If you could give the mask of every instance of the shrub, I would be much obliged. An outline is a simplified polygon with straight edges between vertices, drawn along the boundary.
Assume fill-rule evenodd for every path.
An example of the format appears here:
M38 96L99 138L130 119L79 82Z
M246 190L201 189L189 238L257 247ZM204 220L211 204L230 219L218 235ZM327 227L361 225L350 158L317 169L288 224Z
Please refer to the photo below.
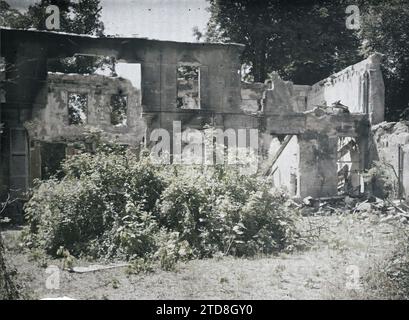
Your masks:
M29 230L25 233L28 244L42 247L49 253L54 255L61 246L75 255L85 254L98 257L104 256L108 257L121 256L128 258L133 255L140 255L144 252L150 250L152 237L149 233L154 234L156 225L153 215L153 210L163 187L163 183L155 172L156 168L144 161L137 161L136 156L130 153L122 154L95 154L97 155L81 154L67 159L63 165L65 177L60 181L53 179L39 182L25 208L26 216L29 222Z
M238 255L253 255L257 253L270 253L283 249L292 243L295 238L295 229L293 223L294 215L285 205L287 199L285 195L280 192L271 190L270 186L260 178L254 175L240 175L235 167L226 167L221 170L212 168L184 168L177 170L175 175L168 182L159 202L160 214L160 224L169 230L179 232L181 240L186 240L192 246L194 254L199 257L210 256L216 252L231 253Z
M371 191L373 195L382 199L395 199L398 194L398 180L395 172L392 166L391 166L386 163L378 161L379 162L375 162L371 169L364 175L364 181L370 185Z
M292 245L297 236L294 224L295 214L286 205L287 198L282 192L271 190L271 186L258 176L242 174L239 167L221 165L209 167L170 165L161 167L152 165L146 157L139 158L131 152L105 146L94 154L84 153L70 157L62 164L63 178L38 181L25 208L29 225L26 229L24 239L29 246L42 248L54 256L61 248L74 256L88 255L97 258L118 258L132 260L157 260L164 269L172 270L177 261L194 257L210 257L217 253L248 256L260 253L270 253L287 248Z
M409 246L406 237L406 241L400 241L394 251L390 253L388 257L372 268L369 271L364 277L364 281L367 290L368 298L394 299L405 300L409 299Z

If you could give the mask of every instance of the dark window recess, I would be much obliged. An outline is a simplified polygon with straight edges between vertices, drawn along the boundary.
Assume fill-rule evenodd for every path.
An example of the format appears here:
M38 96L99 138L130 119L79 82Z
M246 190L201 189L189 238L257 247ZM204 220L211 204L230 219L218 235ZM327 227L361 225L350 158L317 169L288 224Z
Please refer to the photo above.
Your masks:
M76 125L83 124L87 123L87 119L88 109L87 105L88 103L87 98L87 94L69 93L68 96L68 107L69 125Z
M66 145L62 143L42 143L41 148L41 179L48 179L53 176L57 177L59 179L63 177L63 174L61 170L61 162L65 159L66 155Z
M110 105L111 103L111 124L116 126L121 125L126 126L127 122L127 96L121 95L112 95Z
M199 79L200 75L200 69L198 66L194 66L182 65L177 68L177 107L183 109L200 109L200 83Z

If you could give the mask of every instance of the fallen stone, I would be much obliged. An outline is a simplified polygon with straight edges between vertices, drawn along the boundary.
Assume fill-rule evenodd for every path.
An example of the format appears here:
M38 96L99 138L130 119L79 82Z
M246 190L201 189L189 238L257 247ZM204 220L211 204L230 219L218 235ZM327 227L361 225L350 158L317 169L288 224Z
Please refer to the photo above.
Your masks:
M311 206L312 204L313 198L311 196L307 196L309 197L305 197L303 200L303 203L308 206Z
M367 212L372 210L372 205L370 203L366 202L361 202L363 203L358 204L355 209L362 212L363 211L367 211Z
M64 297L59 297L43 298L39 300L77 300L69 297L63 296Z
M87 267L74 267L71 269L70 270L71 272L80 273L94 272L104 270L116 268L118 268L130 266L130 264L126 263L121 263L123 264L109 265L106 266L102 265L91 265Z

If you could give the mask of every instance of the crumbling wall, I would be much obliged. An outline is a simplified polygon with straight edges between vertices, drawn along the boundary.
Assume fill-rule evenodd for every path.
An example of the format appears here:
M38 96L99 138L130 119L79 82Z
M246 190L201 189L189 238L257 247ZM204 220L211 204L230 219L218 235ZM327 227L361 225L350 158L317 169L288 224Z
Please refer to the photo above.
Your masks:
M317 105L330 105L335 102L339 101L344 105L348 107L351 113L366 113L370 115L371 122L374 124L384 121L384 84L381 69L381 63L382 55L378 54L374 54L362 61L328 77L312 86L307 98L308 109L312 109Z
M264 106L264 111L271 114L284 113L299 113L303 112L307 110L307 101L306 97L310 88L309 86L298 85L294 85L291 81L283 81L278 75L274 74L273 75L272 79L267 81L268 87L265 93Z
M241 110L247 113L254 113L263 111L264 98L264 94L268 87L266 84L260 83L253 83L241 82L241 104L240 106Z
M290 81L284 81L277 75L273 75L272 79L268 80L265 84L261 83L242 83L241 92L241 109L246 112L262 112L266 114L293 113L299 113L307 110L307 96L311 86L305 85L295 85Z
M389 165L393 168L392 170L394 175L393 179L397 179L401 184L401 196L404 198L409 199L409 121L402 121L397 123L393 122L383 122L372 127L372 132L373 136L371 141L372 145L370 146L371 154L371 161L380 161Z
M289 81L283 81L276 73L264 84L260 83L242 84L241 95L241 109L245 112L259 115L263 120L265 132L261 138L265 143L270 141L265 137L269 134L272 140L275 134L284 135L298 135L298 138L293 138L277 148L280 154L274 159L271 170L275 184L286 188L292 192L296 189L297 195L328 196L337 194L339 181L344 180L343 192L358 193L362 183L360 174L368 165L367 154L369 122L376 123L384 119L384 85L381 70L381 54L374 54L367 59L349 67L311 86L305 85L295 85ZM347 155L338 153L337 145L340 137L356 139L356 143ZM336 106L330 108L336 101L348 107L348 111ZM346 180L345 162L348 162L348 175ZM294 161L299 153L298 164ZM271 155L266 162L271 160Z
M45 178L50 173L56 173L54 169L59 167L59 163L47 163L51 158L59 162L71 149L76 142L83 142L92 134L98 134L103 140L115 142L137 148L141 143L145 134L146 126L142 118L142 108L140 102L140 91L133 87L130 81L122 78L114 78L101 75L91 75L48 73L47 85L40 94L47 94L47 105L43 106L36 105L33 109L33 120L25 122L30 142L30 178L30 182L35 178ZM69 94L77 94L86 95L86 122L79 124L69 124ZM112 113L111 98L116 95L127 96L126 117L126 124L112 125L111 120ZM53 158L43 152L51 142L53 146ZM61 152L57 153L57 146L65 146Z
M33 141L61 141L80 138L91 127L100 129L107 139L129 144L137 144L144 135L148 144L151 131L157 128L166 129L173 140L173 126L175 121L180 122L182 131L188 128L202 129L206 124L223 129L258 129L265 145L273 135L297 135L300 150L298 186L296 192L302 196L311 195L315 196L336 194L336 144L331 141L339 136L355 136L365 133L368 129L366 115L354 114L357 109L347 101L343 101L343 96L351 93L344 88L338 97L332 90L298 85L280 79L276 76L266 84L244 84L241 91L240 73L242 45L230 44L181 43L132 38L98 38L81 35L70 35L48 32L1 29L1 54L5 55L7 64L16 66L6 73L7 79L19 79L13 83L9 82L6 89L6 102L1 113L9 129L6 139L10 149L5 153L9 167L9 188L27 190L30 172L36 167ZM106 111L107 97L120 87L133 92L126 82L109 81L99 76L64 75L64 82L49 75L47 80L47 59L70 57L76 54L109 56L121 61L141 64L141 87L142 95L141 108L133 109L129 100L129 122L127 127L116 127L109 124ZM200 109L188 109L178 108L177 69L182 66L199 68L199 83ZM379 114L383 112L381 79L379 66L376 57L358 65L367 71L368 81L364 83L367 89L368 112L376 122ZM87 125L67 125L67 94L70 90L88 94L89 115ZM350 107L353 113L328 113L320 109L308 112L316 102L320 104L325 99L328 104L335 98ZM30 132L28 140L25 128ZM317 155L327 153L326 157ZM339 75L335 79L344 79Z
M381 69L382 54L374 54L366 59L326 78L311 86L307 85L298 85L294 84L290 81L283 81L277 74L273 74L271 79L267 80L265 84L259 83L243 83L241 91L241 109L250 112L262 111L268 114L298 113L313 109L317 106L321 106L325 105L329 106L338 101L342 104L348 107L351 113L358 113L369 114L371 122L374 124L384 121L384 93L385 89Z
M47 96L47 103L45 107L33 107L33 120L26 123L30 138L35 141L58 142L74 141L83 139L84 135L92 130L99 130L105 140L136 146L142 141L146 127L141 115L142 109L140 102L140 92L132 86L131 81L121 78L113 78L101 75L60 74L48 73ZM87 120L86 124L70 125L68 121L68 97L70 93L87 94ZM127 96L127 123L123 126L116 126L111 124L111 97L117 94Z

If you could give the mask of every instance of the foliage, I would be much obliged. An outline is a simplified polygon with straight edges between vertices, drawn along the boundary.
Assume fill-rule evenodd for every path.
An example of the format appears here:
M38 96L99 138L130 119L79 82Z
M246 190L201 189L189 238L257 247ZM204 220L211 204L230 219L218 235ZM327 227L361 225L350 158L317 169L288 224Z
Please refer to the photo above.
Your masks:
M241 43L246 45L242 58L243 62L250 66L250 76L255 81L264 82L270 72L275 71L284 79L293 81L300 84L312 84L345 67L357 61L359 44L358 38L353 30L348 30L345 25L346 14L344 9L351 3L343 0L314 2L307 4L276 0L261 1L247 0L209 0L211 17L205 35L207 41L227 41ZM196 28L195 33L198 37L203 36Z
M200 257L210 256L216 252L229 253L237 255L253 255L259 252L268 253L283 249L290 243L293 238L291 220L294 218L289 210L284 207L286 197L278 191L273 192L268 184L255 175L241 175L237 167L231 167L186 168L176 167L172 175L168 178L167 187L161 195L160 210L160 224L170 230L178 232L182 240L187 240L192 247L195 255Z
M409 86L409 46L407 45L409 37L409 3L405 0L393 0L389 1L369 0L362 0L360 6L363 13L362 18L363 22L360 34L363 43L362 50L365 56L375 52L379 52L385 54L383 74L384 74L386 93L386 116L389 121L394 121L398 120L404 110L409 107L409 93L407 89ZM403 115L407 117L407 112Z
M101 36L103 36L104 29L104 25L101 19L101 11L100 0L84 0L80 1L64 0L42 0L33 4L28 7L27 11L22 13L15 9L11 8L7 1L0 0L0 17L3 25L13 28L25 29L34 28L38 30L46 30L45 22L49 14L46 13L46 7L50 5L57 5L60 11L60 30L54 30L52 31ZM77 56L53 60L48 63L48 71L54 72L73 73L93 73L97 68L110 63L108 59L90 56Z
M87 254L93 256L104 256L108 257L117 256L128 257L150 251L153 241L151 235L156 226L152 213L162 187L162 183L154 172L155 168L145 162L136 160L136 156L130 153L121 153L117 151L111 155L101 151L94 155L84 153L69 158L63 165L64 178L60 181L51 179L40 182L25 208L30 225L31 234L27 235L27 240L33 245L42 247L49 253L55 254L60 247L67 249L72 255Z
M165 270L173 269L177 261L193 258L212 257L215 253L250 256L259 253L271 253L291 247L298 235L294 226L295 213L286 207L286 196L280 192L272 190L267 183L255 175L243 175L238 168L226 165L206 167L171 165L161 167L153 165L148 158L142 155L138 158L135 154L106 144L98 147L94 154L84 153L69 157L62 165L64 176L60 181L55 178L38 182L25 208L26 215L29 225L23 234L27 246L41 248L53 255L64 250L76 257L85 255L97 258L111 258L133 260L138 259L158 261Z
M409 248L406 234L403 241L400 240L394 251L384 260L374 266L367 273L364 278L368 291L375 295L377 299L392 299L407 300L409 297Z
M99 36L103 35L104 25L100 20L101 16L100 0L84 0L80 1L64 0L42 0L33 4L28 7L27 11L22 13L17 10L12 8L7 2L2 0L0 3L0 7L2 10L4 19L3 24L12 28L19 28L23 29L34 28L38 30L47 30L45 22L49 14L46 13L46 7L52 5L58 6L60 13L60 23L61 31L78 34L86 34Z
M121 95L112 95L111 98L111 124L116 125L126 125L127 123L127 96Z

